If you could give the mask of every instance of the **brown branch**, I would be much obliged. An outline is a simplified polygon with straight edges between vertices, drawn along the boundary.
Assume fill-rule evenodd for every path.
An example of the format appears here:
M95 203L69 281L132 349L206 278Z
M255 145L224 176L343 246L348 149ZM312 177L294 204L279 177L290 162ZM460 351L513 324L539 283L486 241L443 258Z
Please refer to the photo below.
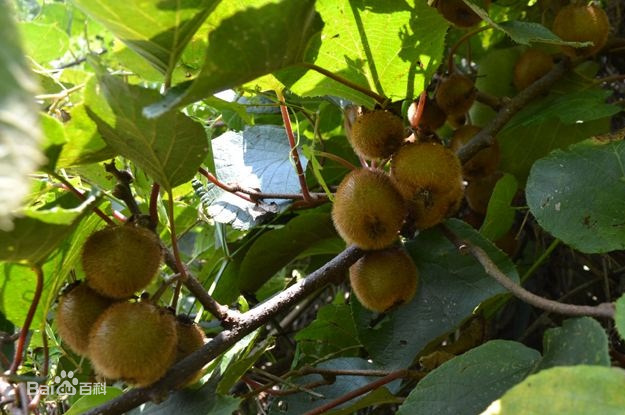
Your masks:
M33 269L36 275L36 286L33 298L23 325L20 331L20 335L18 339L15 351L14 359L11 366L10 371L11 374L15 374L21 363L23 358L25 344L28 333L42 294L44 278L43 277L43 269L39 266L34 266Z
M260 305L241 315L239 322L231 329L222 331L199 350L186 357L171 368L163 378L149 387L133 389L87 412L87 415L103 415L122 414L150 400L158 400L170 392L182 386L186 380L193 376L197 369L214 359L252 331L264 325L274 316L290 307L319 288L338 279L343 278L347 269L363 255L363 251L352 245L323 266L295 284Z
M160 189L160 185L155 182L152 186L150 195L149 206L149 214L153 227L155 231L158 224L158 206L157 206Z
M141 212L137 203L132 193L130 186L134 179L129 171L117 169L113 160L109 164L105 163L104 166L106 172L113 174L117 181L112 194L123 201L133 215L138 217L141 216Z
M478 133L458 151L458 156L463 163L469 160L481 150L492 145L496 136L517 112L527 105L532 100L540 95L547 90L566 73L570 65L570 61L566 58L554 66L551 71L522 91L513 98L505 102L495 117Z
M312 410L305 413L304 415L317 415L322 414L339 405L364 394L376 389L397 379L404 378L411 375L409 370L403 369L391 373L375 381L356 389Z
M305 173L300 160L294 135L292 130L292 126L287 107L283 96L279 96L280 100L280 108L281 114L291 150L290 155L293 159L303 197L306 202L310 202L312 200L306 181Z
M502 272L483 249L466 241L458 239L460 238L448 228L443 226L443 231L447 237L457 246L459 250L469 252L480 262L487 274L494 278L495 280L519 299L535 307L550 312L570 316L587 316L613 319L615 314L615 308L613 303L602 303L595 306L591 306L567 304L541 297L528 291L520 285L515 282Z
M75 187L67 180L62 176L54 172L50 172L51 175L58 180L80 200L82 201L86 200L86 196L79 190ZM110 218L101 210L97 207L93 207L92 210L104 221L111 226L115 226L114 221Z
M251 203L255 203L255 201L245 195L241 194L232 186L223 183L215 176L207 170L200 167L198 171L212 183L218 187L225 191L233 194Z

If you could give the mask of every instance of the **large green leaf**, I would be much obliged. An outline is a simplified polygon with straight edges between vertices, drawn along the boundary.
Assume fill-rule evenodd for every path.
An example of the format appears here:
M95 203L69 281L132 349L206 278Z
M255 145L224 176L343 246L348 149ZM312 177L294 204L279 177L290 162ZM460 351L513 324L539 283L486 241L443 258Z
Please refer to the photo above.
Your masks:
M298 256L298 254L320 241L336 235L329 213L314 213L301 215L289 221L284 227L266 232L255 240L243 259L239 272L239 286L242 292L253 293L277 272Z
M0 230L7 230L11 228L11 219L15 211L21 205L23 197L28 193L30 187L27 175L32 173L44 159L38 148L41 135L38 119L38 107L33 98L36 87L32 79L21 48L17 29L13 21L11 8L8 2L0 2L0 38L3 42L0 51L0 178Z
M55 250L67 237L81 220L97 202L97 197L91 196L79 206L71 209L56 207L46 210L27 210L23 217L15 219L13 231L0 231L0 261L17 262L25 261L31 264L41 264L51 252Z
M502 398L494 402L482 415L494 415L498 414L517 415L622 415L625 411L625 373L622 369L597 366L580 365L569 367L558 367L545 370L531 376L505 393Z
M297 367L306 363L311 364L327 356L339 356L344 357L357 356L361 348L360 343L350 307L344 304L328 304L318 310L316 318L306 327L298 331L295 337L297 345L293 366Z
M149 61L154 67L164 74L172 72L183 49L206 18L214 9L220 0L169 0L155 1L147 0L135 1L113 0L102 1L96 0L72 0L74 4L95 20L106 27L132 49Z
M464 255L438 230L432 229L423 232L413 241L408 244L407 248L419 270L420 282L415 298L409 303L401 306L372 328L370 324L378 317L360 307L354 307L360 338L375 363L388 368L406 367L411 364L417 354L432 340L452 330L471 314L477 305L504 290L493 278L487 275L479 262L470 255ZM508 257L466 223L453 219L445 222L456 234L483 248L504 273L518 282L518 275L514 265Z
M25 54L38 63L42 65L46 65L51 61L62 57L69 47L69 36L55 24L42 24L34 22L28 22L19 24L20 32L24 40L25 49Z
M417 95L428 85L433 74L441 63L448 23L424 1L416 1L414 5L402 0L377 0L373 1L355 0L318 0L317 7L325 23L318 55L314 63L357 84L396 100ZM338 96L370 106L374 103L371 98L313 71L309 71L290 88L295 92L305 96L320 96L327 95Z
M596 320L588 317L569 319L564 321L562 327L553 328L546 331L543 337L543 358L538 367L537 371L556 366L563 366L584 364L593 365L610 366L610 359L608 349L609 344L606 332Z
M531 211L543 228L568 245L583 252L598 253L625 248L625 220L623 216L625 209L625 142L601 142L597 140L588 140L565 151L556 151L547 157L536 162L530 174L526 190L527 201Z
M206 59L200 72L195 80L180 84L169 91L163 100L146 108L144 113L150 117L160 116L172 108L194 102L225 89L239 85L260 76L302 61L311 37L321 29L321 22L315 10L315 0L284 0L276 4L270 3L257 8L251 8L249 2L232 2L219 9L208 22L214 29L209 32ZM238 8L237 12L232 15L232 7Z
M96 123L104 141L115 151L134 162L165 189L169 189L189 181L195 174L208 153L210 148L204 128L187 116L177 111L171 112L156 120L145 118L142 114L142 109L147 103L156 101L160 95L157 91L127 84L120 79L111 75L102 74L90 80L85 91L85 102L89 115Z
M540 353L517 342L502 340L493 340L467 352L443 364L430 373L413 389L399 409L398 415L427 415L431 414L444 415L473 415L485 409L495 399L525 378L532 370L540 358Z

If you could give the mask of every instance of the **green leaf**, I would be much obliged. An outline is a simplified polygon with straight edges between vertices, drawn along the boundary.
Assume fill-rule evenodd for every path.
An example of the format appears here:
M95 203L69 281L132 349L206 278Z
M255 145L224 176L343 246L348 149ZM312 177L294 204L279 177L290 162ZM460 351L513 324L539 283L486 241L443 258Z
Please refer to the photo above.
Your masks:
M105 143L98 131L97 124L89 117L85 105L81 103L71 108L70 115L70 120L64 124L65 131L68 141L62 148L58 163L60 167L68 167L78 165L94 163L115 157L115 152Z
M65 412L65 415L79 415L87 411L92 408L105 403L114 398L121 395L123 392L121 389L113 387L106 387L104 394L96 394L88 395L80 397L77 401L73 403L67 412Z
M588 140L572 147L567 151L556 151L547 157L536 162L531 171L526 190L527 201L532 213L544 229L571 247L587 253L601 253L625 248L625 220L622 215L625 210L625 168L623 162L625 155L625 141L603 143L597 140Z
M192 103L222 90L234 87L260 76L302 61L310 39L315 34L320 30L321 22L315 10L315 0L284 0L276 4L266 4L257 8L247 8L225 16L218 10L208 22L216 27L208 35L207 57L199 74L195 80L180 84L170 90L162 101L147 107L144 112L148 117L157 117L175 107ZM224 6L227 12L233 11Z
M537 371L557 366L569 366L582 364L604 366L610 366L610 358L608 350L609 343L607 335L603 327L595 320L589 317L578 318L565 320L561 327L548 329L543 336L543 358L538 367Z
M524 379L532 370L540 358L540 353L517 342L502 340L492 340L446 362L428 374L410 393L399 409L397 415L427 415L431 414L444 415L471 415L479 413L504 392Z
M370 327L371 322L377 320L377 316L359 307L354 306L355 316L360 338L374 362L386 368L392 369L409 366L416 356L431 340L451 331L470 315L481 302L505 290L491 277L487 275L479 262L469 255L463 255L439 230L431 229L422 232L406 246L419 271L420 281L416 296L410 303L400 306L374 327ZM503 272L517 282L518 275L514 265L508 257L467 224L458 220L452 219L445 222L460 238L468 240L484 249ZM352 304L356 303L356 299L352 299Z
M55 118L45 114L41 114L41 125L44 136L44 139L42 145L47 162L42 168L48 171L54 171L59 157L63 147L67 141L67 139L63 124Z
M340 354L341 357L357 356L361 347L357 331L350 307L344 304L329 304L320 308L315 319L306 327L298 331L294 338L297 342L296 357L293 363L294 368L306 363L311 364L327 356L336 356Z
M480 233L491 241L495 241L505 235L514 223L515 214L515 210L511 205L513 199L516 194L518 183L514 176L506 173L496 184L488 204L486 216L480 229Z
M220 0L187 0L182 2L174 0L130 2L122 0L73 0L73 3L93 19L100 23L112 32L130 48L145 58L153 66L164 74L172 72L184 48L206 18L218 4Z
M261 125L248 128L241 132L229 131L212 140L217 179L224 183L235 183L247 189L258 189L266 193L292 194L301 192L298 176L289 156L291 151L284 128L271 125ZM205 187L197 180L193 186L199 195L206 213L217 222L230 224L236 229L247 230L267 218L287 208L291 201L278 199L265 199L261 202L251 203L210 183ZM307 159L300 154L300 162L306 171Z
M449 26L445 19L424 1L417 1L413 8L404 0L377 0L373 1L355 0L317 0L317 8L324 21L321 44L314 64L364 87L375 91L393 100L408 98L418 95L428 84L442 60L446 33ZM338 96L372 107L374 103L371 98L313 71L309 71L290 87L291 91L304 96Z
M622 295L615 303L616 308L615 315L615 326L617 331L621 338L625 340L625 295Z
M239 380L265 353L268 349L273 348L275 342L272 337L267 340L260 345L256 345L252 352L245 356L242 356L232 362L223 373L217 387L216 392L226 396Z
M25 261L31 264L41 264L47 257L54 250L66 239L81 220L97 204L98 200L94 195L88 197L86 201L76 208L70 209L65 209L57 207L41 211L31 210L27 211L25 216L15 219L13 230L8 232L0 231L0 261L19 262Z
M532 43L541 43L557 45L566 45L576 47L590 46L590 42L575 42L565 41L561 39L547 28L539 23L520 21L511 21L499 23L494 22L489 16L488 12L476 4L469 0L463 0L469 7L485 21L492 26L508 35L514 42L525 45L529 45Z
M143 106L161 97L157 91L127 84L113 76L102 74L96 78L89 81L85 95L85 102L89 115L96 123L104 141L114 150L123 156L131 160L165 189L169 190L190 180L195 174L209 152L209 145L205 131L201 125L180 112L171 112L156 120L145 118L141 112Z
M371 377L363 376L338 376L332 384L314 388L315 392L321 394L324 398L317 398L305 393L301 393L289 396L284 399L288 415L299 415L307 412L346 394L373 381ZM398 399L389 392L388 387L381 387L376 392L354 398L337 407L337 411L324 412L328 414L355 414L359 408L386 403L397 403ZM328 360L316 366L323 369L340 370L373 370L380 369L375 365L364 359L352 357L347 357ZM297 378L296 383L300 385L323 380L321 375L315 374Z
M602 119L613 115L621 111L620 107L615 105L606 103L606 99L613 94L610 91L594 88L593 89L575 90L569 93L561 94L554 94L530 104L523 109L506 125L505 129L513 129L517 127L526 127L535 124L540 124L555 119L565 125L578 124L584 122Z
M563 124L556 119L551 119L525 127L521 126L506 129L497 135L501 151L501 159L500 166L503 171L513 174L517 179L521 188L525 187L525 183L532 167L537 160L546 156L555 149L560 149L581 141L591 136L608 132L610 128L609 117L604 119L569 125Z
M33 22L19 23L20 32L24 41L25 49L25 54L38 63L45 66L53 60L61 58L69 48L69 39L68 35L54 24L42 24Z
M504 394L502 398L494 402L482 415L494 415L498 414L515 415L622 415L625 407L625 373L622 369L597 366L578 365L579 366L551 368L530 376Z
M45 160L38 147L41 138L38 113L39 109L33 97L36 89L20 46L18 32L12 18L12 10L8 2L0 2L0 37L2 44L0 51L0 147L0 194L0 231L11 229L14 212L19 208L30 187L28 176Z
M303 251L322 240L337 235L329 213L312 213L300 215L288 222L284 227L266 232L255 240L243 259L239 272L239 287L242 292L252 293L259 289L265 282L281 269L287 265Z

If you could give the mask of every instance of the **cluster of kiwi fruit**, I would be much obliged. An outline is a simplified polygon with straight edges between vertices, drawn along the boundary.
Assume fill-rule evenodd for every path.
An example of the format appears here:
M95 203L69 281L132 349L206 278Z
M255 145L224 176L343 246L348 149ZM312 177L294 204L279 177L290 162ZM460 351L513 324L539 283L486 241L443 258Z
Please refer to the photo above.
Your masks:
M83 245L82 264L86 281L71 284L60 297L56 315L56 322L61 339L76 353L89 359L96 372L106 379L121 380L136 386L144 386L154 382L163 376L172 364L198 349L204 344L204 332L184 315L176 317L172 311L154 304L147 300L137 300L134 294L147 287L159 270L162 258L162 250L157 236L151 230L131 224L122 226L110 227L92 233Z

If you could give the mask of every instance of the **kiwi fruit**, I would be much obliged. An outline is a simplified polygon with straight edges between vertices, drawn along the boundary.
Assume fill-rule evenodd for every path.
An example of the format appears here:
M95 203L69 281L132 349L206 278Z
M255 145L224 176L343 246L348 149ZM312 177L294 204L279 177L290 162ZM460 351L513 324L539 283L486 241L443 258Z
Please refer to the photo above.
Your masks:
M187 317L182 315L177 317L176 325L177 335L177 341L175 362L177 362L199 349L204 345L205 336L201 328ZM187 383L187 386L198 381L202 374L200 369Z
M500 160L500 148L496 139L492 145L481 150L463 165L463 174L466 179L473 179L487 176L497 170ZM465 125L454 131L450 144L451 151L458 152L460 148L474 137L477 133L481 131L480 127L473 125Z
M347 243L354 244L366 250L381 249L391 245L398 237L398 233L403 223L406 212L406 206L402 196L388 175L384 171L364 168L355 170L346 175L337 189L332 210L332 216L335 227L339 234Z
M440 144L429 142L418 142L405 145L394 155L391 161L391 176L394 180L400 192L408 203L409 217L417 229L423 229L431 227L439 223L458 209L463 195L462 168L459 160L454 152Z
M593 42L592 46L577 48L566 46L562 46L562 51L567 55L571 57L586 57L594 54L600 50L606 43L609 35L610 25L608 17L604 10L594 5L574 4L570 4L559 10L553 22L552 31L562 39L566 41L587 42Z
M410 257L402 248L394 247L388 249L368 252L350 267L349 274L350 282L353 292L364 307L374 312L384 312L398 305L410 301L415 295L418 283L418 270Z
M362 156L369 159L382 158L387 158L400 147L405 136L403 123L401 118L386 110L373 110L375 111L366 112L358 116L352 125L350 137L351 143L355 151Z
M462 74L454 73L443 80L439 85L436 91L435 98L437 105L449 116L459 116L465 114L474 103L477 93L474 83L470 78Z
M89 287L104 296L116 299L126 299L147 286L158 271L162 258L162 252L157 236L152 232L144 228L128 225L122 226L105 228L90 235L84 245L82 253L82 264Z
M95 371L108 379L120 379L137 386L149 385L162 377L176 358L178 341L177 336L176 320L171 312L145 302L120 302L111 306L99 317L90 331L88 353Z
M461 0L437 0L434 5L442 16L451 23L459 27L471 27L479 23L482 19L468 6ZM485 0L482 4L486 10L490 5L490 0Z
M86 284L80 282L71 286L60 296L56 314L56 322L61 339L76 353L83 356L87 355L89 339L89 333L96 320L113 302L113 300L103 297L89 288Z
M412 102L408 109L407 113L408 119L412 127L416 129L418 128L428 132L432 132L440 128L444 125L447 116L443 110L438 105L435 100L428 98L427 97L420 120L416 119L418 103L418 100Z
M537 80L541 78L553 68L554 64L553 59L551 55L539 49L531 48L522 53L515 64L513 76L513 82L517 90L522 90L526 88Z

